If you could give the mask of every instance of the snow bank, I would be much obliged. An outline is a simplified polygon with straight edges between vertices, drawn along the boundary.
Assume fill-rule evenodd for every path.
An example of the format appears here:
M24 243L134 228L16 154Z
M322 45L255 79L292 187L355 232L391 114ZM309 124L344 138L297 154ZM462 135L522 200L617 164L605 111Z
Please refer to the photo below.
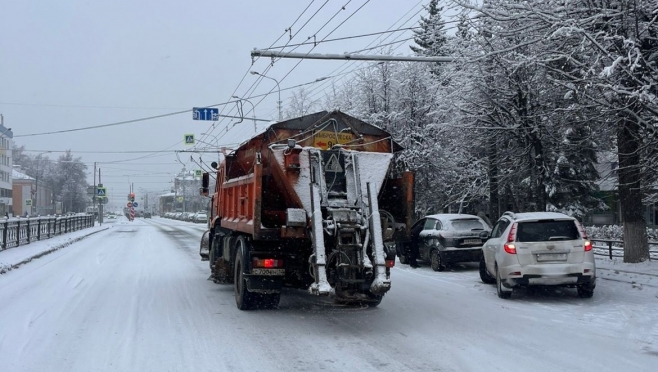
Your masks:
M108 229L110 227L95 226L95 227L82 230L55 237L50 239L36 242L26 245L8 249L0 252L0 274L3 274L33 260L66 247L89 236Z

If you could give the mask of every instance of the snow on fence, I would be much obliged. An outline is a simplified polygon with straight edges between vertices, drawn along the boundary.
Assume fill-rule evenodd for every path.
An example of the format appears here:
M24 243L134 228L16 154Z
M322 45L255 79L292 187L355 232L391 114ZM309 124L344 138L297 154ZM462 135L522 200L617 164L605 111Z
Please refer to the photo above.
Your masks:
M624 249L623 247L624 243L622 240L608 239L590 239L593 244L593 250L595 255L604 256L608 256L611 260L615 257L623 257L623 253ZM658 242L649 241L650 255L651 259L658 259Z
M91 214L79 214L68 216L49 216L25 218L8 218L0 219L0 251L10 248L28 244L32 242L47 239L54 236L94 226L95 215Z

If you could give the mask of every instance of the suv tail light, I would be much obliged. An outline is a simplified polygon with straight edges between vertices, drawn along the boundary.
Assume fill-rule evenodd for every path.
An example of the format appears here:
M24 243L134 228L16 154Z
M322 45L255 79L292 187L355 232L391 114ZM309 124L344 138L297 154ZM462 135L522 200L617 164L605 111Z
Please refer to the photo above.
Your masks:
M584 245L584 249L587 253L587 251L591 251L593 247L592 242L588 240L585 240Z
M517 254L515 245L511 243L508 243L504 245L504 251L510 254Z
M512 226L508 235L507 242L504 246L504 250L509 254L516 254L516 248L514 244L512 243L515 241L516 237L517 227L518 223L514 223Z
M581 236L585 241L584 242L584 251L591 251L593 247L592 242L588 240L588 237L586 231L579 221L576 220L575 223L579 232Z
M516 237L517 227L518 223L514 223L512 226L508 235L508 237L507 241L510 242L510 243L515 241Z

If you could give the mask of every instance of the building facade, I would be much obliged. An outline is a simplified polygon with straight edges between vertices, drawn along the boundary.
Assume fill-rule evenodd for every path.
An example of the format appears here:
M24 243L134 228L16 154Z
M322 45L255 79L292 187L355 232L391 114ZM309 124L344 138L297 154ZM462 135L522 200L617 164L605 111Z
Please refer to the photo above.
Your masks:
M13 213L18 216L33 215L33 194L35 187L36 180L22 172L20 169L13 169L12 174L12 179L13 183L12 187Z
M10 128L5 127L2 115L0 115L0 215L4 216L6 214L10 215L14 213L13 206L12 167L13 134Z
M207 198L200 196L199 192L201 185L201 176L196 174L195 170L188 170L184 168L174 177L174 192L175 196L174 201L174 211L179 212L194 212L202 210L206 211L207 203Z

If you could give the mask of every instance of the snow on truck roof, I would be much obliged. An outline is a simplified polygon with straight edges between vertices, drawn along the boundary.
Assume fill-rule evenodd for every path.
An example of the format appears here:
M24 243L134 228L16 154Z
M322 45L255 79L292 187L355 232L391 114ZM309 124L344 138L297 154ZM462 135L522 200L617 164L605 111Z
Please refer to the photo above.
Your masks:
M248 140L242 143L235 151L249 146L250 142L257 138L262 138L266 143L274 139L269 137L269 133L281 131L299 131L300 134L304 132L316 132L324 130L340 133L350 132L359 135L364 135L378 137L383 139L391 137L391 134L380 128L339 111L337 110L331 112L323 111L275 123L270 125L264 130ZM394 153L403 150L403 147L396 142L391 140Z

